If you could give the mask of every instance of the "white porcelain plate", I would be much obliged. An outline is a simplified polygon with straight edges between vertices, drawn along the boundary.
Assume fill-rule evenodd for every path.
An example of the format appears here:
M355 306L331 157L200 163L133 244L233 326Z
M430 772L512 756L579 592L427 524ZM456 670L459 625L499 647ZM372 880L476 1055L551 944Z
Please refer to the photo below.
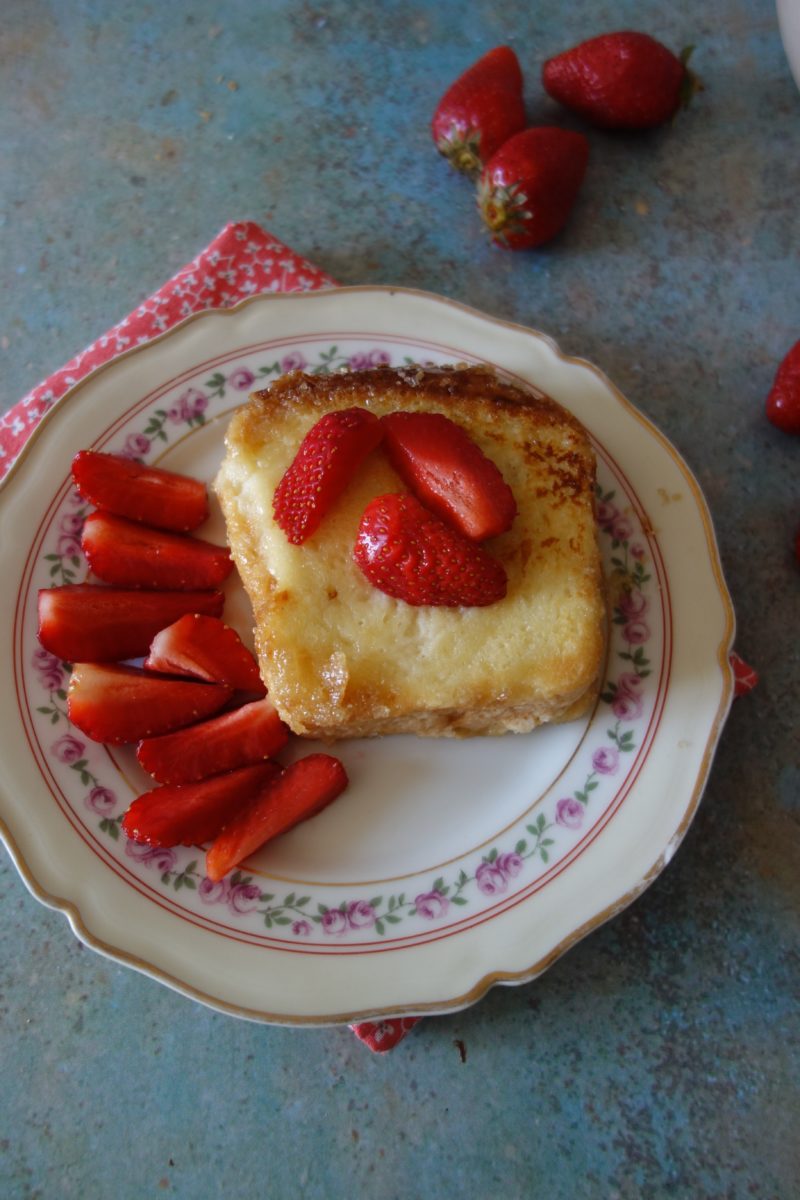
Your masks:
M494 983L529 981L581 937L630 902L668 862L695 811L733 690L728 658L734 623L708 513L697 484L676 452L594 366L562 355L550 339L429 295L379 287L247 300L234 311L199 314L156 341L125 354L75 387L46 417L3 487L1 592L8 667L0 685L1 827L20 873L36 898L65 912L78 936L91 947L229 1013L275 1022L327 1023L391 1014L445 1011L471 1004ZM352 783L337 803L270 846L220 885L205 879L201 847L156 851L127 842L119 823L131 799L149 785L129 749L109 751L70 726L65 709L66 666L41 649L36 640L36 589L85 578L78 536L86 507L70 486L69 463L84 446L127 454L211 481L220 462L228 417L252 389L294 366L316 371L410 362L485 361L546 391L578 416L591 433L598 457L601 539L612 600L611 637L603 695L589 719L520 736L459 741L397 737L337 744ZM249 606L237 582L230 585L225 617L249 638ZM222 541L225 529L217 511L202 534Z

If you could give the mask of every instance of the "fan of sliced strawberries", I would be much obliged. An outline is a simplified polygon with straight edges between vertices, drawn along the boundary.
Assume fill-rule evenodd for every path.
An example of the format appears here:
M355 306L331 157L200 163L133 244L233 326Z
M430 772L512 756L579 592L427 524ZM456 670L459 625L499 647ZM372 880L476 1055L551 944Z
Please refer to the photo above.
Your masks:
M192 535L209 516L206 489L200 481L109 454L86 450L74 457L74 486L95 508L83 524L82 547L93 575L101 581L41 589L38 599L38 637L43 647L72 666L67 702L70 721L93 740L112 745L137 744L137 759L157 785L133 801L121 824L128 837L156 847L211 842L205 865L209 879L218 880L267 842L319 812L342 792L349 782L342 763L329 754L309 754L285 768L273 758L288 742L289 732L267 694L255 660L236 632L221 620L225 598L219 589L234 567L228 550ZM382 442L393 466L414 494L377 497L363 513L354 554L355 564L377 588L412 605L486 605L506 595L505 570L480 543L509 529L517 512L514 497L501 474L461 427L436 413L394 413L380 419L366 409L352 408L327 414L310 430L275 493L275 517L291 542L299 545L312 535L369 453Z
M67 699L69 720L91 739L113 745L137 743L137 759L158 785L133 801L121 824L128 837L153 846L211 843L207 856L208 877L217 881L266 842L316 814L340 794L348 782L343 765L329 754L310 754L284 769L273 757L288 743L289 731L266 693L255 659L236 633L220 619L225 601L219 588L234 567L228 549L190 535L208 518L207 488L196 480L112 455L86 450L73 460L73 480L80 494L97 508L85 520L81 545L92 572L101 582L42 589L38 596L39 640L47 650L73 666ZM128 660L144 658L141 668Z

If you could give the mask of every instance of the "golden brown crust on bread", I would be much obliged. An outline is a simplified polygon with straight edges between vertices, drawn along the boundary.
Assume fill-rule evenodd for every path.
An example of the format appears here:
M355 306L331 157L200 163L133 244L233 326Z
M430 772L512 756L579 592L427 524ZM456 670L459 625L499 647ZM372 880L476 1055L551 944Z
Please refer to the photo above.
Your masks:
M434 368L411 366L317 376L293 372L252 397L233 417L227 435L227 454L215 485L225 514L231 548L254 610L256 643L262 674L280 714L297 733L330 739L401 732L435 736L464 736L526 731L544 722L569 720L584 713L596 699L604 653L605 609L594 513L595 461L587 436L579 422L543 393L513 386L485 367ZM515 494L519 512L511 530L485 545L505 563L509 594L499 603L480 609L415 608L385 596L366 581L351 560L356 527L367 501L381 492L406 490L381 451L374 452L315 534L303 546L290 546L272 518L271 496L305 433L324 413L356 404L382 414L398 409L442 412L463 426L500 468Z

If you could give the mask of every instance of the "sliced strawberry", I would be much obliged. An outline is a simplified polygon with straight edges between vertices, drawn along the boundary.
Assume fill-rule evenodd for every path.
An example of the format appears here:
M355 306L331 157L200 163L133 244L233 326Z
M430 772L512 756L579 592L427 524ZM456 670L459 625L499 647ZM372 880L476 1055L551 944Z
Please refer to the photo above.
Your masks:
M363 460L379 443L383 435L383 428L377 417L366 409L354 407L327 413L311 428L302 441L294 459L275 490L273 505L275 519L292 544L301 544L312 534L343 491Z
M208 517L208 505L205 485L195 479L110 454L83 449L72 461L72 479L81 496L97 507L129 519L163 529L186 532L197 528Z
M200 844L213 840L227 821L248 804L280 769L275 763L262 763L221 774L197 783L158 787L143 794L133 801L122 820L122 828L130 839L157 847Z
M57 657L69 662L112 662L145 655L155 634L185 613L201 613L217 616L222 612L225 597L217 591L187 592L153 592L131 591L89 584L77 584L40 590L38 596L38 637L42 646Z
M325 754L313 754L297 761L267 783L263 790L227 823L207 853L206 872L211 881L217 881L267 842L321 811L343 791L349 782L344 767L338 759Z
M94 574L107 583L122 587L149 589L177 589L186 590L214 588L220 585L233 570L233 562L228 549L190 536L162 531L99 510L88 516L83 527L81 543L85 555Z
M218 619L197 614L185 616L157 633L153 640L144 665L146 669L172 674L185 675L213 682L222 682L235 689L261 695L266 692L256 661L235 631Z
M466 536L478 541L508 531L518 510L513 494L495 463L491 461L463 428L442 414L431 412L395 412L383 417L385 445L391 463L403 480L426 505Z
M236 768L265 760L278 752L288 741L288 728L281 720L272 702L265 698L181 730L141 741L137 749L137 757L141 765L160 784L181 784L196 781Z
M231 696L230 689L222 685L164 679L129 666L79 663L73 669L68 690L67 707L70 721L93 740L113 744L126 744L181 728L208 716L222 707Z
M362 516L354 550L354 559L366 578L376 587L388 595L416 606L486 606L506 596L507 582L503 565L476 543L466 538L426 509L415 497L409 495L387 494L376 498L368 504Z

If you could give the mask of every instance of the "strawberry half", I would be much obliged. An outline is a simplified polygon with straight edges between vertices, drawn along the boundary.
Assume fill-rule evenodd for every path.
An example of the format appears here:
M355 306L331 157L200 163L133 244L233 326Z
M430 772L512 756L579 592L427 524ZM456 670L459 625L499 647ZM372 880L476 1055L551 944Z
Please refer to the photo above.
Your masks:
M634 31L621 31L592 38L546 61L541 69L544 89L555 99L600 128L642 130L660 125L671 119L681 106L686 107L700 84L686 66L691 50L690 46L679 57L651 36Z
M230 871L267 842L320 812L344 790L349 782L344 767L338 759L325 754L312 754L296 762L268 782L259 795L232 817L208 851L206 861L206 873L212 881L219 881Z
M488 458L463 428L442 414L423 412L396 412L383 417L385 447L392 466L420 500L467 537L477 541L505 532L510 528L517 511L513 494L496 465Z
M255 659L234 630L219 619L194 613L183 616L174 623L160 630L153 639L144 665L145 669L170 674L184 675L209 681L223 683L234 689L264 696L266 691Z
M506 572L499 561L430 512L413 495L387 494L376 498L368 504L361 518L353 558L369 582L388 595L416 606L486 606L504 597L507 589Z
M81 542L84 553L94 574L103 581L117 586L148 589L210 589L219 586L233 570L233 562L228 549L190 536L162 531L97 510L88 516L83 527Z
M163 529L186 532L197 528L208 517L208 505L205 485L197 480L158 468L150 467L120 456L83 449L72 461L72 475L74 483L81 496L97 507L131 520Z
M207 716L221 708L230 697L230 689L220 685L159 678L132 667L120 665L103 665L83 662L73 668L68 691L67 705L69 720L92 740L114 744L126 744L186 726Z
M525 127L522 72L515 52L509 46L500 46L491 50L463 73L447 90L437 105L431 128L433 139L438 149L456 169L467 174L476 174L492 154L510 137Z
M588 164L589 144L583 134L554 127L535 127L515 135L494 154L485 167L478 188L478 203L481 215L495 242L509 249L522 249L539 245L553 238L565 225L577 197Z
M112 662L145 655L155 634L184 614L197 612L217 616L222 612L224 601L222 593L214 591L190 592L147 592L119 589L89 584L78 584L40 590L38 594L38 637L42 646L57 657L69 662Z
M155 847L202 844L213 840L230 820L259 793L280 769L274 762L245 767L192 784L158 787L143 794L133 801L123 818L122 827L127 836L132 840Z
M315 531L323 518L344 490L353 475L366 457L379 443L383 435L383 428L377 417L366 409L354 407L327 413L306 434L293 461L275 490L273 505L275 519L292 544L301 544Z
M773 424L784 432L792 434L800 434L800 340L789 351L779 366L774 382L766 402L766 415Z
M278 752L288 741L288 730L270 700L262 699L176 732L142 740L137 749L137 757L141 765L159 784L181 784L195 781L243 766L263 761Z

